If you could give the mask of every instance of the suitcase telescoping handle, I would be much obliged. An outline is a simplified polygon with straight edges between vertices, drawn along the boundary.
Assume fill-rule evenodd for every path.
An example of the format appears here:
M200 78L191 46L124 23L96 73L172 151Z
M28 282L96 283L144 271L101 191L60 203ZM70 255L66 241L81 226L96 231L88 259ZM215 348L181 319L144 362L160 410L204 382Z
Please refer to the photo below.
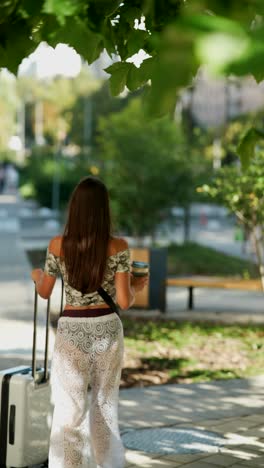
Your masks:
M36 359L37 337L37 326L38 304L38 295L37 290L35 284L34 305L34 315L33 338L32 361L32 375L35 382L36 380ZM46 318L46 322L45 345L44 368L44 378L42 382L46 382L49 376L48 369L48 359L49 337L50 315L50 297L47 301ZM63 309L63 304L64 284L63 279L61 280L62 286L61 291L60 314Z
M34 315L33 338L32 361L32 375L35 382L36 380L36 359L37 337L37 326L38 304L38 295L37 290L35 285L34 306ZM49 334L50 312L50 297L47 301L46 324L45 348L44 369L44 377L43 381L47 381L48 379L48 346Z

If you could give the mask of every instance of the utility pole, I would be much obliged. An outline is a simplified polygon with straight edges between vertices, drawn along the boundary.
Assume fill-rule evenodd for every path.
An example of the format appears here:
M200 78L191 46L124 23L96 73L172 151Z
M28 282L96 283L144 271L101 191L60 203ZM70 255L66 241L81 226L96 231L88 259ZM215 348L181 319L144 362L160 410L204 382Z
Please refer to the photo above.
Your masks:
M45 143L43 133L43 128L44 114L43 103L44 102L39 99L38 99L35 104L35 141L36 145L40 145L41 146Z
M53 161L54 163L54 170L52 188L52 210L56 212L60 211L59 210L60 198L60 173L61 151L62 145L61 141L58 141L57 147L55 148Z
M85 149L91 146L92 128L92 102L90 97L85 95L84 100L84 116L83 137L83 145Z
M19 136L21 144L21 148L19 152L19 157L22 163L24 161L25 155L25 107L26 105L24 100L22 99L20 104L17 110L17 135Z

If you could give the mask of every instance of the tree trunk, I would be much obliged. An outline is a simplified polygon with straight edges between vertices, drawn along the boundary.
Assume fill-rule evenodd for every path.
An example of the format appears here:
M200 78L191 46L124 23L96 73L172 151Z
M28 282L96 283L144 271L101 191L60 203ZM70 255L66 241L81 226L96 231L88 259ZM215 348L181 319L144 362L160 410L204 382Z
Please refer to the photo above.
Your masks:
M190 239L190 226L191 222L190 215L190 206L188 205L184 207L184 242L188 242Z
M139 247L143 246L142 245L142 237L139 233L138 229L134 228L133 231L133 238L134 238L136 242L136 246Z
M151 233L151 244L154 245L156 241L156 233L155 228Z
M258 263L261 280L262 286L263 292L264 290L264 259L262 241L262 234L260 237L257 232L257 227L254 227L253 230L253 236Z

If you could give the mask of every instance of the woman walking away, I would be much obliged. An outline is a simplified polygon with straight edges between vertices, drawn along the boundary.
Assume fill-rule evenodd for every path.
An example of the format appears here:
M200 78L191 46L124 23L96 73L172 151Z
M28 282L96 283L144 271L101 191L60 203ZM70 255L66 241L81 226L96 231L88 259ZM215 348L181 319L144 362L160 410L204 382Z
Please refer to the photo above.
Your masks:
M111 226L108 193L104 184L96 178L88 177L80 181L72 194L69 205L68 218L63 235L53 238L49 244L44 271L37 269L33 270L32 276L40 296L47 299L51 294L57 276L62 275L65 284L66 306L59 319L51 370L51 381L54 410L50 441L49 468L123 468L125 463L124 450L118 429L118 396L123 354L123 330L121 320L97 291L101 286L122 309L128 309L134 302L135 293L143 289L149 278L132 277L130 273L130 256L127 242L123 239L111 236ZM88 384L91 388L89 403L88 401Z

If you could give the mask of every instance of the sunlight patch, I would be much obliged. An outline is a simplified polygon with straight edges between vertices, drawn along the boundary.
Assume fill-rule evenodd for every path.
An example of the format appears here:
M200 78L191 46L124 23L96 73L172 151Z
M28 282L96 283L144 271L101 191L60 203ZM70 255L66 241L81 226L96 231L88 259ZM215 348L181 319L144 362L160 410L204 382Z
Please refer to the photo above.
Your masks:
M168 427L164 428L129 430L122 434L122 439L126 448L152 453L165 454L185 454L208 453L214 453L218 452L220 448L226 444L227 440L222 436L216 433L194 428L183 428Z

